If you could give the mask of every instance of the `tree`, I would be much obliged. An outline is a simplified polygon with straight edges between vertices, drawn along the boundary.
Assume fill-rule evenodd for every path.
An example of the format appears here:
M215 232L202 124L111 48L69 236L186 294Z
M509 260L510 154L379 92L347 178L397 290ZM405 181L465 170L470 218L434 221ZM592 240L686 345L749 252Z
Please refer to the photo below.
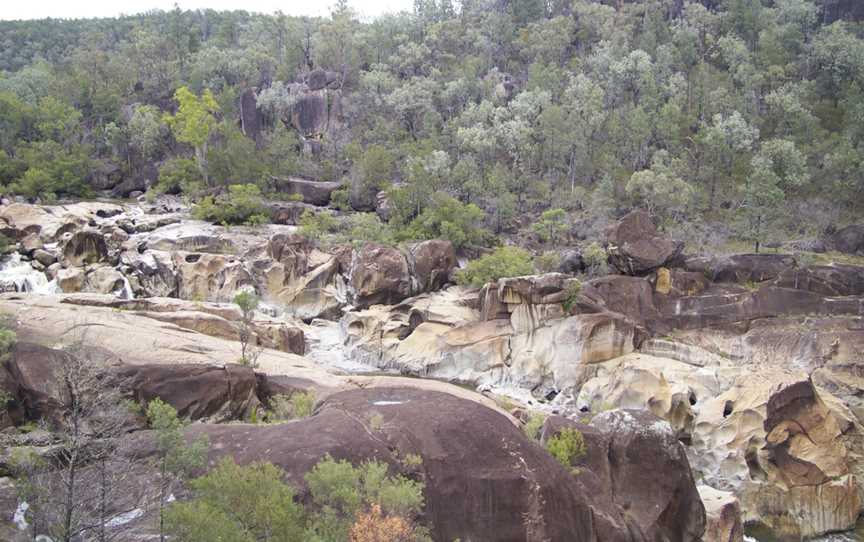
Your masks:
M208 147L211 134L217 123L215 113L219 111L219 106L209 89L205 90L199 98L185 86L177 89L174 95L174 99L178 104L178 112L173 115L166 114L163 118L165 122L172 130L178 141L192 145L195 151L195 157L205 183L209 186L209 178L207 164Z
M660 150L656 152L652 160L651 169L634 172L625 187L626 194L638 206L644 207L650 213L666 218L674 214L681 214L693 198L694 191L690 184L677 175L672 166L668 152Z
M244 290L236 294L233 301L237 305L241 312L241 317L237 324L238 334L239 340L241 344L241 353L240 364L253 367L257 366L257 358L261 355L261 350L255 348L254 344L250 344L252 340L257 340L253 327L254 314L260 302L260 298L253 292L248 290Z
M541 215L539 221L532 225L532 229L540 238L543 242L556 243L560 235L563 234L567 227L566 220L567 215L563 209L557 208L544 211Z
M304 512L301 506L294 502L294 490L282 481L286 476L284 471L270 463L258 462L243 466L237 465L231 457L222 459L217 467L205 475L191 481L190 485L194 496L191 501L172 504L166 511L167 530L177 542L209 542L213 540L244 542L301 542L305 540Z
M187 443L183 434L183 422L178 418L177 411L170 405L157 398L150 402L147 407L147 417L150 428L153 429L156 446L156 466L158 470L159 527L160 541L164 542L166 533L165 526L165 509L169 497L182 479L195 469L204 467L208 445L206 438L202 437Z
M748 123L738 111L734 111L728 115L717 114L713 118L711 124L703 127L703 140L713 161L714 168L710 178L708 208L713 209L715 205L717 182L720 177L734 179L734 166L751 150L759 135L759 131Z
M488 283L496 281L500 278L531 275L533 271L533 266L530 254L521 248L505 246L497 248L490 254L485 255L478 259L470 261L465 268L457 272L457 283L480 287Z

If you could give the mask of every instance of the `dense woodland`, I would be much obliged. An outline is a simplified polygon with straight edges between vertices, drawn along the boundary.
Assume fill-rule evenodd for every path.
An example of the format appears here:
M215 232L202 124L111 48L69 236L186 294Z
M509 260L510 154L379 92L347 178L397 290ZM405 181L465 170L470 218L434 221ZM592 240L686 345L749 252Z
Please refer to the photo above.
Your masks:
M326 19L211 11L159 11L115 19L0 22L0 180L6 193L44 201L95 196L107 177L145 176L151 192L180 192L202 205L201 216L227 222L267 220L257 209L260 198L273 199L272 176L347 182L333 203L342 209L373 210L377 192L386 191L391 207L388 225L371 214L355 221L354 234L384 241L443 236L461 245L494 246L503 236L536 246L591 236L597 225L633 207L647 208L667 229L706 243L777 241L814 237L857 219L864 208L864 36L857 2L794 0L645 1L596 3L588 0L417 0L413 11L366 20L341 0ZM314 153L288 119L298 99L292 84L318 68L338 74L339 121L318 135ZM252 138L240 124L241 95L254 91L263 129ZM328 215L306 229L334 230ZM217 193L235 185L222 206Z

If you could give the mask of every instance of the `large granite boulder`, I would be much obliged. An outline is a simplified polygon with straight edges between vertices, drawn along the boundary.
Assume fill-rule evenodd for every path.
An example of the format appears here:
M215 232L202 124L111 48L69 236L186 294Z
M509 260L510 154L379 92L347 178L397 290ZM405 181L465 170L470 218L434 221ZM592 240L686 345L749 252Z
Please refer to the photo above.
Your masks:
M849 254L857 254L864 253L864 224L855 224L843 228L836 232L830 239L832 245L837 251Z
M62 259L66 266L75 267L105 261L108 259L108 247L105 238L100 232L91 230L83 230L75 232L64 244L62 251Z
M399 249L370 243L363 246L355 255L352 261L349 276L350 283L355 299L355 307L364 308L377 304L394 304L410 296L411 292L410 272L407 258Z
M612 410L598 415L586 426L565 418L554 416L548 417L541 432L544 443L565 428L574 428L581 432L585 440L586 455L576 459L574 465L579 471L578 477L597 495L609 496L615 505L626 512L631 525L645 540L686 541L700 541L706 526L705 509L695 484L684 447L676 438L676 434L667 423L647 412L636 410Z
M606 234L607 250L610 262L622 273L632 275L641 275L673 262L680 254L683 248L683 243L671 240L658 234L657 229L650 215L646 211L637 210L628 214L607 229Z
M327 206L330 202L331 196L334 191L342 187L342 183L338 182L316 181L292 177L286 178L274 178L272 180L275 190L280 193L288 195L298 195L302 197L303 203L318 206Z
M398 388L349 391L332 395L317 407L312 417L285 424L267 426L194 424L187 430L190 436L205 435L210 439L212 461L230 453L240 464L265 459L283 468L304 499L306 494L304 475L326 454L358 464L372 458L390 463L392 467L425 481L425 520L435 540L491 540L510 542L530 540L629 541L659 540L696 541L705 515L678 444L656 437L653 427L634 424L626 435L607 437L614 452L620 452L624 465L615 470L622 475L617 490L628 499L617 502L603 485L609 478L607 473L573 475L536 444L529 440L505 415L447 394ZM408 454L420 455L422 464L407 468L401 460ZM633 484L650 476L651 484ZM597 455L608 453L598 445ZM671 496L665 488L678 492Z
M441 288L450 281L451 275L457 264L455 251L451 242L444 240L428 240L411 246L408 251L410 268L412 279L412 289L415 293L433 291Z

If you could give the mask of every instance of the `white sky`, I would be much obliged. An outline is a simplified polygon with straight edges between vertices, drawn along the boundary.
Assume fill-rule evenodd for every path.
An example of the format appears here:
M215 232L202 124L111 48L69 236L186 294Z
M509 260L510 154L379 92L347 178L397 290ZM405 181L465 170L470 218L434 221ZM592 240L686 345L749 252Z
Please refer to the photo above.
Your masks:
M123 14L134 14L153 9L172 10L175 0L0 0L0 20L55 18L77 18L117 16ZM271 13L280 10L287 15L328 15L334 1L330 0L176 0L181 9L209 8L216 10L231 10L240 9L254 12ZM413 0L349 0L349 5L363 16L375 16L386 13L413 9Z

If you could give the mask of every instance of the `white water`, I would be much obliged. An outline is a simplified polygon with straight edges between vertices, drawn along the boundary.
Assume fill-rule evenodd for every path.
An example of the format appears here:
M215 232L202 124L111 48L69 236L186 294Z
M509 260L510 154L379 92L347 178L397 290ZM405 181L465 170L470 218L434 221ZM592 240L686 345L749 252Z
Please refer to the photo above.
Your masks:
M347 338L339 322L316 319L307 327L303 329L309 348L306 357L318 364L351 373L364 373L376 372L380 371L375 367L354 361L345 343Z
M121 299L130 300L135 298L131 285L128 279L124 274L123 277L123 286L112 293Z
M56 281L49 281L44 273L36 270L27 262L22 261L21 256L17 253L13 253L5 258L0 265L0 284L5 286L14 285L15 291L31 293L39 295L47 295L59 292Z
M13 521L18 529L23 531L27 529L29 525L26 519L26 514L29 508L29 503L22 501L18 506L15 511L13 517Z

